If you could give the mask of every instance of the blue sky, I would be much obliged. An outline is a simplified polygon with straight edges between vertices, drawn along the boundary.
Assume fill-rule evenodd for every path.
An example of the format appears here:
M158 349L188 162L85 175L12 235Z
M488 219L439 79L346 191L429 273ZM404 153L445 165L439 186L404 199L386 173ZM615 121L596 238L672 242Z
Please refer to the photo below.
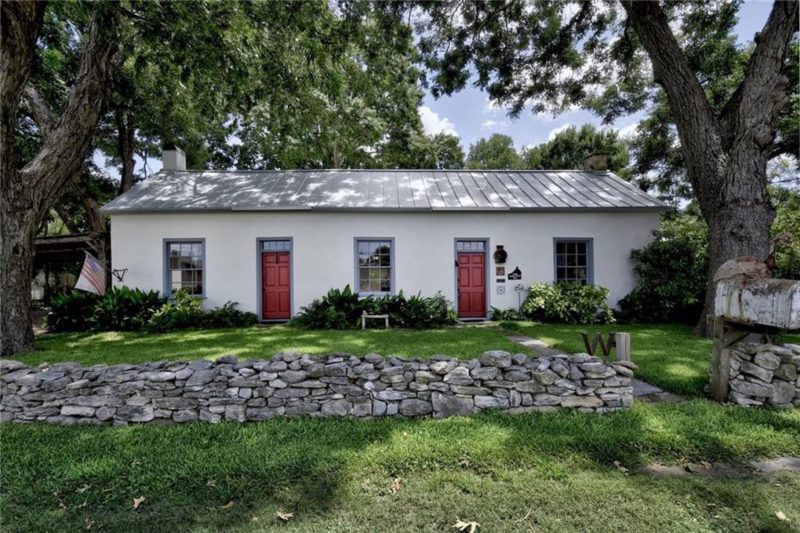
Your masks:
M460 136L465 151L481 137L487 137L494 133L510 135L518 149L528 145L535 145L545 142L560 129L588 123L601 127L601 121L596 115L582 110L573 111L555 116L547 115L535 115L529 111L522 113L518 119L511 120L503 109L491 108L486 94L478 89L468 88L450 97L435 99L429 95L425 97L420 113L426 129L429 133L450 132ZM772 5L771 1L750 1L743 4L739 12L739 21L735 30L738 41L742 44L752 41L754 34L762 29L768 17ZM642 116L638 114L620 118L612 127L627 132L634 128Z
M503 109L490 107L487 95L479 89L467 88L452 96L435 99L429 95L424 98L420 113L426 132L434 134L443 131L459 135L465 151L481 137L487 137L494 133L511 135L517 148L539 144L548 140L560 129L587 123L602 126L599 118L591 113L581 110L572 111L555 116L547 115L535 115L530 112L523 112L517 120L511 120ZM762 29L768 17L772 4L770 0L745 1L739 12L739 22L734 30L741 45L752 41L754 34ZM625 133L633 129L642 116L638 114L621 118L611 126ZM117 168L106 166L102 155L95 153L94 162L115 178L120 177ZM159 171L161 165L159 159L149 159L148 164L149 172ZM142 162L137 159L136 172L141 170Z

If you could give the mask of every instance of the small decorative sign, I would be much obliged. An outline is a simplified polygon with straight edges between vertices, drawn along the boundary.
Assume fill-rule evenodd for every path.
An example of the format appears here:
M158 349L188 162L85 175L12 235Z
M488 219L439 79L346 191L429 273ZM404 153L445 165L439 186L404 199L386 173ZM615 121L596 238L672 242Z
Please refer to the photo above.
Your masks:
M501 284L496 286L496 294L499 295L504 295L505 293L505 285Z
M496 269L496 276L505 276L505 267L503 266L497 266Z
M519 267L515 267L515 269L509 273L507 277L508 277L509 280L521 280L522 276L522 273Z
M496 281L496 283L501 283L499 284L505 283L505 279L503 278L497 278Z

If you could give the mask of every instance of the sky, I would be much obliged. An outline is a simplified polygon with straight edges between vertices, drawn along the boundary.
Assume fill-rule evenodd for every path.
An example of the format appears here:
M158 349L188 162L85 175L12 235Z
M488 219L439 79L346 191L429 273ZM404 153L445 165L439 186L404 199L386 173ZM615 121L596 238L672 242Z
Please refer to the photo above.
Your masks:
M443 132L457 134L465 151L479 139L499 132L512 137L516 148L521 149L527 146L540 144L550 139L561 130L588 123L600 127L602 122L595 114L582 110L571 111L555 116L542 114L534 115L529 111L521 113L519 118L511 120L504 109L491 106L487 94L476 88L469 87L451 96L436 99L427 93L419 109L421 119L427 133L432 134ZM755 33L762 29L768 17L772 4L770 0L753 0L744 2L739 11L739 21L735 29L738 42L744 44L752 41ZM609 127L619 130L623 135L634 130L642 115L638 113L621 118ZM103 155L96 151L93 158L95 163L115 179L119 178L118 167L106 165ZM160 159L148 159L148 175L161 169ZM143 162L137 158L135 172L141 172Z
M468 88L452 96L435 99L427 94L420 109L421 118L427 132L433 134L442 132L458 134L462 140L462 147L466 150L479 139L495 133L510 135L514 141L515 147L519 149L529 145L537 145L549 140L562 129L587 123L600 127L602 121L595 115L582 109L554 116L550 115L535 115L529 111L521 113L519 119L513 120L507 117L504 109L490 106L489 99L485 93L475 88ZM752 41L754 34L763 28L772 6L772 1L749 1L742 5L739 12L739 21L735 29L738 42L744 44ZM624 133L631 132L642 117L640 113L621 118L611 126Z

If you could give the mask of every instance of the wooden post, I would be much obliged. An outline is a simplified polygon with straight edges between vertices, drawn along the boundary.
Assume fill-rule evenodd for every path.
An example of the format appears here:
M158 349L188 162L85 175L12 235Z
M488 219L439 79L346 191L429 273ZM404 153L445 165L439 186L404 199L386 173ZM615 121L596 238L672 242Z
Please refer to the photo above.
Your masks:
M631 341L630 334L617 332L614 336L614 340L616 353L616 361L632 361L631 356Z
M729 390L730 354L730 349L726 342L725 335L725 320L720 317L715 317L713 323L713 344L710 383L710 391L713 398L717 401L722 402L727 401Z

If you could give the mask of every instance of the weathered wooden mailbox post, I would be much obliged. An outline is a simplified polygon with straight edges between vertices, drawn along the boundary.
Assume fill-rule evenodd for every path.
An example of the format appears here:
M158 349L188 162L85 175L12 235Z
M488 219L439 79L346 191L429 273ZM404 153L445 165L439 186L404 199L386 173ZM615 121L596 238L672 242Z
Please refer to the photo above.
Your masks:
M768 278L756 279L738 277L720 280L717 285L715 298L714 341L711 371L710 391L713 398L719 401L729 400L730 386L731 351L734 345L752 333L764 335L774 334L782 330L800 330L800 281Z

